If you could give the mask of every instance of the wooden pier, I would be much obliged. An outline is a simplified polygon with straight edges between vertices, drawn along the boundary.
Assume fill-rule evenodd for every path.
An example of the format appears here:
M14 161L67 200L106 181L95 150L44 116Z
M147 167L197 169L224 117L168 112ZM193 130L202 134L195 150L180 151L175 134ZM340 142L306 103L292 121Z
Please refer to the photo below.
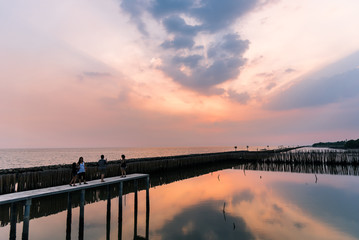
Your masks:
M146 235L145 239L148 239L149 231L149 191L150 183L148 174L136 174L130 174L125 177L116 176L116 177L105 178L105 182L103 182L99 179L87 182L87 184L75 185L77 186L64 185L40 189L18 192L0 195L0 206L6 204L11 204L11 208L10 213L11 217L9 240L16 239L16 218L14 217L16 214L16 203L20 202L24 202L25 207L23 221L23 226L22 239L28 239L29 234L30 208L32 199L44 197L59 194L68 194L67 220L66 239L71 239L72 206L72 193L79 190L81 193L80 204L79 235L79 239L84 239L84 216L85 194L85 190L107 186L108 197L107 200L107 222L106 237L108 237L110 233L110 220L111 210L110 185L119 184L119 207L118 230L118 239L122 239L122 205L123 183L127 181L134 181L134 195L135 193L134 202L134 220L135 222L134 237L137 237L137 223L138 201L137 190L138 192L138 180L146 180Z

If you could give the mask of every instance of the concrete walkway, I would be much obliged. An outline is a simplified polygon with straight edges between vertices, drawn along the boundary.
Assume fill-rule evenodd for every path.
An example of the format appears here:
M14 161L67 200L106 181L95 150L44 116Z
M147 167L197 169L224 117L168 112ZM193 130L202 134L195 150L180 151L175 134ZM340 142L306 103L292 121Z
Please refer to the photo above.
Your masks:
M77 182L76 186L64 185L46 188L31 190L12 193L8 194L0 195L0 205L25 200L52 195L69 192L92 188L109 185L121 182L134 180L144 178L149 178L149 174L130 174L123 178L119 176L107 178L104 178L105 182L103 182L99 179L94 180L86 182L89 184L83 184L79 185ZM146 180L149 181L149 179Z

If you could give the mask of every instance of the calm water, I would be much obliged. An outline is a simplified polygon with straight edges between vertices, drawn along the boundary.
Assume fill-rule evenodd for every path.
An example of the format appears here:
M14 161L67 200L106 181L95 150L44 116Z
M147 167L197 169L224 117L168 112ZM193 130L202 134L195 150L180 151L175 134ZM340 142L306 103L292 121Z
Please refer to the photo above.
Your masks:
M325 239L359 239L359 187L359 178L354 176L322 175L317 174L318 179L312 174L251 171L228 168L220 170L211 170L198 176L197 172L184 172L179 171L177 176L175 172L163 177L151 175L149 231L149 240L166 240L187 239L194 240L207 239ZM90 192L86 197L84 229L84 239L95 240L106 239L106 229L110 234L110 239L118 239L118 196L112 196L110 221L106 224L107 194L106 189ZM29 239L65 239L66 233L66 197L59 196L53 199L33 203L37 209L42 209L36 218L30 220L30 230ZM145 236L146 223L145 191L139 191L137 229L134 224L134 194L130 192L123 196L123 208L122 239L134 239L134 232L141 236ZM72 216L71 233L72 239L78 239L79 219L79 208L76 204L72 210ZM10 226L2 221L3 227L0 227L0 239L8 239ZM18 240L22 237L22 221L16 225ZM79 197L74 196L73 201L77 202Z
M77 162L79 157L82 156L86 162L97 162L101 154L104 154L108 160L119 160L122 153L125 154L127 159L136 158L140 158L164 156L184 155L189 154L233 151L235 147L230 147L188 147L146 148L66 148L44 149L0 149L0 169L28 167L62 164L69 164L73 162ZM256 147L252 146L248 148L251 150L261 149L264 147ZM237 150L245 150L246 146L238 146ZM265 148L275 148L269 146Z

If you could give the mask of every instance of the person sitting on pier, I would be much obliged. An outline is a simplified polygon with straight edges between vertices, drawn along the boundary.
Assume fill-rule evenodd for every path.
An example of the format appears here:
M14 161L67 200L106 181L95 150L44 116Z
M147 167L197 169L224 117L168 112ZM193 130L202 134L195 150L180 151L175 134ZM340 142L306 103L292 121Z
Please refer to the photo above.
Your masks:
M101 155L101 159L98 162L98 169L101 175L101 182L104 182L104 176L106 172L107 157L106 159L104 159L104 155Z
M76 186L77 175L78 167L75 161L74 163L73 161L72 166L72 178L69 184L71 186Z
M121 177L126 177L126 169L127 165L126 162L125 155L121 155L122 160L121 161L120 168L121 166Z
M78 165L79 169L77 173L79 178L79 183L81 186L81 180L85 183L83 184L87 184L85 176L85 173L86 169L85 164L83 158L84 157L80 157L78 163Z

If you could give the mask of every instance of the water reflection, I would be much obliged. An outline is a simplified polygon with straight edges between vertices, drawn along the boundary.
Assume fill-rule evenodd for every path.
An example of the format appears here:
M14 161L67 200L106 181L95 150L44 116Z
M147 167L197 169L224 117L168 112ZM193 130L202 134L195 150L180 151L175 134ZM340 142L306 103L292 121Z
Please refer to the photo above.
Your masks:
M98 189L91 192L75 193L71 196L65 195L50 199L54 209L63 209L56 213L48 204L38 203L34 200L31 206L30 239L63 239L66 232L66 239L101 239L257 239L359 239L359 231L357 227L359 223L357 198L359 200L359 178L354 176L340 176L321 174L307 174L257 171L238 169L229 169L219 170L211 167L209 173L199 173L194 170L184 173L183 169L177 171L177 176L169 172L151 176L152 185L150 195L144 190L147 187L139 183ZM22 226L18 223L10 229L9 224L0 228L0 239L5 239L14 232L21 236ZM46 207L48 211L40 216L41 211L35 211L34 207ZM7 208L23 212L23 206L14 205ZM55 228L43 229L44 223L48 226L58 226ZM72 198L72 205L67 205L67 198ZM7 222L15 221L13 216L9 216ZM37 213L39 217L34 218L32 212ZM150 199L151 206L147 205L147 198ZM117 198L123 194L125 198Z
M201 204L192 206L182 210L178 215L174 216L173 220L165 224L156 234L161 235L163 239L174 239L172 240L181 239L197 240L206 239L255 239L255 237L246 224L245 220L239 216L234 216L227 212L223 221L222 211L217 207L222 203L219 201L209 201L207 202L202 202Z
M159 202L151 201L151 210L160 214L152 214L151 230L153 239L211 239L357 239L359 235L354 226L359 224L359 219L347 214L345 209L350 208L353 215L358 212L359 207L354 204L357 199L356 188L343 188L340 196L333 199L327 208L320 206L330 195L318 190L318 186L326 188L333 196L340 193L334 190L348 185L348 183L359 183L358 179L349 177L320 175L321 181L315 184L313 175L246 171L246 176L243 171L233 170L226 170L190 179L151 189L151 195L163 200ZM349 230L347 222L352 222L353 229ZM298 200L302 196L306 196L302 202ZM284 187L280 184L290 184ZM308 191L299 191L304 188ZM328 211L334 214L327 215ZM335 213L338 211L342 212L342 214ZM329 206L336 211L330 210Z

